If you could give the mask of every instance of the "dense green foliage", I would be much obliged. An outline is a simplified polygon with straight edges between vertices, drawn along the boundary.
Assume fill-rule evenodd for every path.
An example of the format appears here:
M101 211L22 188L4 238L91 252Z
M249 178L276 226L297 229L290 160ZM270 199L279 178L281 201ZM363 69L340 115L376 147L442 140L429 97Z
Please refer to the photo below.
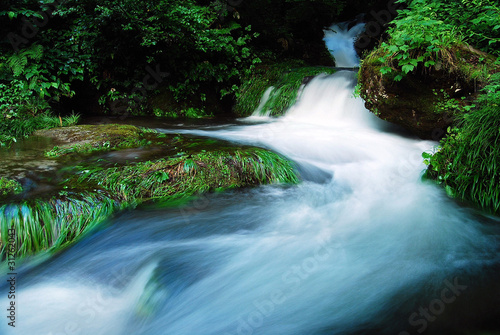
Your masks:
M16 194L21 192L22 190L22 186L15 180L9 178L1 177L0 178L0 196L3 196L9 194Z
M470 201L485 209L498 213L500 212L500 176L498 172L500 167L500 74L496 74L477 101L477 108L470 112L459 117L457 125L441 143L439 150L432 155L427 153L423 155L429 167L427 171L427 177L435 179L444 186L449 194L463 200Z
M441 1L429 0L401 0L408 5L407 9L400 11L400 15L392 22L392 26L388 31L390 37L388 41L381 44L381 48L384 52L379 60L386 65L379 70L384 74L393 74L394 80L398 81L402 79L404 75L419 69L423 71L431 69L454 71L459 57L458 53L463 44L467 43L477 48L500 57L500 23L498 19L500 14L500 8L495 0L464 0L460 1L450 0ZM477 62L483 62L485 57L479 57Z
M204 5L192 0L138 2L131 0L80 1L72 0L56 3L52 0L12 0L0 6L0 90L0 122L8 123L14 119L34 116L52 109L66 109L68 99L79 93L98 97L102 108L118 114L137 112L146 109L147 96L152 94L161 86L169 90L176 100L189 100L196 94L196 101L203 104L207 95L224 95L236 91L240 76L248 73L259 59L249 51L248 42L256 36L249 25L243 26L234 19L223 20L228 14L219 1Z

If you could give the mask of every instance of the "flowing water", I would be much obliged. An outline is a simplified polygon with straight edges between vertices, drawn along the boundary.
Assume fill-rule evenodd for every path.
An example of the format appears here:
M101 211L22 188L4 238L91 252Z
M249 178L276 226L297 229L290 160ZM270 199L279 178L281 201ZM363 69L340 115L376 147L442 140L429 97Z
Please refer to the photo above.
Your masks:
M423 151L430 150L436 143L405 136L364 109L362 100L354 98L355 72L341 71L333 75L316 77L306 86L297 104L282 118L254 117L229 125L159 130L212 137L270 148L288 157L296 163L304 181L298 186L267 186L204 196L193 203L179 208L146 207L119 215L100 231L41 264L26 264L19 270L18 317L15 331L1 322L0 332L11 334L104 334L232 335L237 334L372 334L455 333L462 327L477 329L493 325L499 314L499 227L496 219L481 215L450 200L440 188L421 181ZM0 306L8 305L4 297Z

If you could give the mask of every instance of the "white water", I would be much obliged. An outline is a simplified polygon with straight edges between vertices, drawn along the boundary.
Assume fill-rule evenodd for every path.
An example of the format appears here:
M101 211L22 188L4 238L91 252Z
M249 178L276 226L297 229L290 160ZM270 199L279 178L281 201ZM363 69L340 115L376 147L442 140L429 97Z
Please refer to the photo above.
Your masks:
M258 124L199 130L162 130L208 136L271 148L297 162L306 180L296 187L267 186L240 193L205 197L191 207L166 210L140 210L115 218L113 226L68 250L60 257L25 272L20 286L18 326L14 332L2 322L0 330L12 334L103 334L164 334L168 335L219 334L333 334L364 333L397 334L401 331L414 332L418 329L408 323L408 316L420 306L428 305L444 287L444 280L482 278L481 271L498 263L498 232L483 225L467 210L459 208L438 187L420 182L423 166L421 153L436 144L386 132L387 125L364 109L362 101L352 97L354 73L342 71L332 76L319 76L306 87L299 102L283 117ZM8 304L3 297L1 306Z
M275 89L273 86L269 86L271 87L267 88L263 95L259 104L255 111L252 114L253 117L262 117L260 116L268 117L270 114L270 110L265 110L264 107L271 97L272 94Z
M355 67L359 66L359 59L354 49L354 40L364 29L365 23L360 23L349 29L348 27L348 23L334 24L327 30L325 32L324 40L327 47L334 57L336 62L336 67Z

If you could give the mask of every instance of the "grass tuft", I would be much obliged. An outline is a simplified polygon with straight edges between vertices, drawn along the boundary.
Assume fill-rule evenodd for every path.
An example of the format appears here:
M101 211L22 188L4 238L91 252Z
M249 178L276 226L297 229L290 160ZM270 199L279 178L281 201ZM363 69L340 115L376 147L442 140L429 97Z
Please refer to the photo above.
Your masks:
M427 154L423 155L429 166L425 176L436 180L443 185L449 194L459 199L471 202L483 209L498 214L500 213L500 176L498 172L500 165L500 73L492 76L490 83L484 90L484 94L479 97L476 104L477 108L467 114L458 116L457 121L458 127L454 128L450 133L441 143L440 149L433 155Z

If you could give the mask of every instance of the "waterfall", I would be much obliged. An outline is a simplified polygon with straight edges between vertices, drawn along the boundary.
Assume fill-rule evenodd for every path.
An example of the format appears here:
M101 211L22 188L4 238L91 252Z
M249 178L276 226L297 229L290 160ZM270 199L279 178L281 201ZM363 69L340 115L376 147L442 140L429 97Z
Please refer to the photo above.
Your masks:
M347 22L333 25L325 31L324 41L327 47L335 59L337 67L355 67L359 66L359 59L354 48L354 40L364 29L364 23L357 24L349 29L349 23Z

